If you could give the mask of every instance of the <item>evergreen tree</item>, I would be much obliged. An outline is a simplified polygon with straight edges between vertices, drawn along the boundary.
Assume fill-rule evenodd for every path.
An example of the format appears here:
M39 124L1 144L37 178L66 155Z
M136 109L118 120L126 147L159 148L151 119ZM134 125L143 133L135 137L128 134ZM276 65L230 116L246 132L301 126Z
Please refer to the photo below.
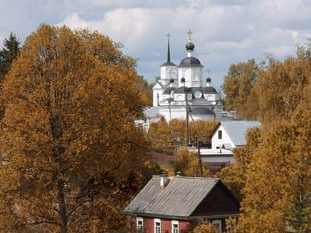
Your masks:
M18 55L20 51L20 43L16 37L17 36L13 33L11 33L9 37L9 38L4 40L4 46L2 50L0 52L0 82L8 72L10 69L11 65L13 61Z

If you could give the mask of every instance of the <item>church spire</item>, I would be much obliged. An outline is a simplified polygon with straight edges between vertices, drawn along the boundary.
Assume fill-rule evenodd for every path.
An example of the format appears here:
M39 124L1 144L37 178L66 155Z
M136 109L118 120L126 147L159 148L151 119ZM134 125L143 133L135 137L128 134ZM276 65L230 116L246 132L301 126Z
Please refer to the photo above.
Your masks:
M169 33L165 36L167 36L167 58L166 62L161 65L161 67L164 66L176 66L172 61L171 63L170 50L170 39L171 35Z
M170 57L170 36L171 36L168 32L167 36L168 40L168 45L167 58L167 62L170 63L171 62Z

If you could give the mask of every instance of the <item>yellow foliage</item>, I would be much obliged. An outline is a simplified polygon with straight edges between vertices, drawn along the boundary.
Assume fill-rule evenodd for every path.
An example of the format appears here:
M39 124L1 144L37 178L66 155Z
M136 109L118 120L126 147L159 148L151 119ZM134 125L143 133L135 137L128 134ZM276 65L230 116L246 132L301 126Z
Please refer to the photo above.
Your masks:
M133 60L126 57L110 39L96 32L80 31L72 31L66 27L57 27L42 25L39 29L28 37L18 58L14 63L3 85L3 95L5 106L5 114L1 131L0 149L4 159L0 164L0 177L6 177L0 180L0 232L59 232L63 233L74 232L88 232L94 228L101 231L120 228L124 225L120 211L136 190L139 179L138 173L143 169L146 160L145 151L146 140L142 131L135 126L134 120L142 117L145 101L139 93L135 81L137 75L133 68ZM97 227L95 222L101 222Z
M311 115L309 106L298 106L293 117L290 121L281 121L274 125L264 130L261 135L261 143L259 144L246 168L245 173L246 182L243 191L242 210L243 212L238 224L237 232L250 232L254 233L265 232L272 232L279 233L288 231L290 229L305 229L297 232L310 232L311 228L311 211L310 207L311 203L311 143ZM299 203L292 201L298 199Z
M194 229L189 233L218 233L217 229L214 227L212 223L201 223L194 227Z
M176 154L174 163L175 173L177 172L181 172L182 175L187 176L197 176L198 171L199 167L199 162L197 154L189 151L186 149L180 149ZM208 168L206 164L203 164L202 167L203 172L203 176L208 176Z
M181 145L186 144L186 125L185 121L181 120L173 119L169 124L163 119L156 123L151 123L148 133L150 139L154 148L158 148L175 145ZM189 132L191 143L195 143L197 139L204 143L209 143L211 138L211 134L215 127L216 127L217 123L216 121L205 121L199 120L194 122L190 122L189 127Z

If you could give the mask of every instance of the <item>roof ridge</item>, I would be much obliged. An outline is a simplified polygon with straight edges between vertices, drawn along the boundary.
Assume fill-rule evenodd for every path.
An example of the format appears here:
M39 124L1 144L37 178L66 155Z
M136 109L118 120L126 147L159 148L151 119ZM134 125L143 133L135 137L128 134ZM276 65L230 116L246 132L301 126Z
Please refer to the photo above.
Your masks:
M200 177L184 176L166 176L169 178L177 178L181 179L179 178L188 179L195 179L210 180L220 180L220 178L212 177ZM160 179L161 175L152 175L152 178L157 178L159 177Z

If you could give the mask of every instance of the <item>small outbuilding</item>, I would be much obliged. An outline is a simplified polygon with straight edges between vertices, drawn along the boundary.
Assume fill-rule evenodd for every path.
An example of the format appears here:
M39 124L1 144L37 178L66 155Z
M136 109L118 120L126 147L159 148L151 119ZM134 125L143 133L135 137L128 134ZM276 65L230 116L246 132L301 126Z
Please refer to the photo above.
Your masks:
M174 233L187 232L192 225L198 222L211 222L220 232L224 232L226 228L225 220L230 217L239 217L239 202L226 186L217 178L190 177L176 176L172 177L160 176L154 176L123 211L130 217L132 232L155 233Z

